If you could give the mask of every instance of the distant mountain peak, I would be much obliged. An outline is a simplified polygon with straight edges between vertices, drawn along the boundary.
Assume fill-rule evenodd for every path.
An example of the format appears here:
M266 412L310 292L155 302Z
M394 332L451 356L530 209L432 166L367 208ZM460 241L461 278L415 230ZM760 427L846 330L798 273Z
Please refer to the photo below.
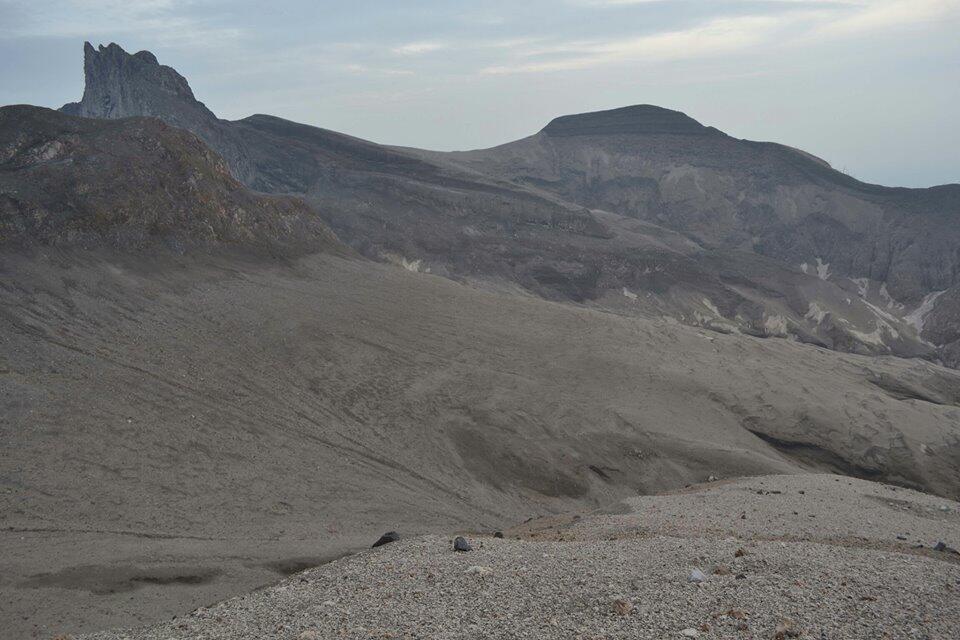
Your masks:
M81 102L66 104L61 110L71 115L111 119L146 115L160 117L178 126L186 126L200 119L216 118L203 104L197 101L186 79L171 67L160 65L155 55L146 50L131 55L116 43L94 47L90 42L84 42L84 57L85 89Z
M648 104L641 104L609 110L563 116L553 119L541 132L551 136L664 134L685 135L718 135L719 131L711 127L706 127L684 113Z

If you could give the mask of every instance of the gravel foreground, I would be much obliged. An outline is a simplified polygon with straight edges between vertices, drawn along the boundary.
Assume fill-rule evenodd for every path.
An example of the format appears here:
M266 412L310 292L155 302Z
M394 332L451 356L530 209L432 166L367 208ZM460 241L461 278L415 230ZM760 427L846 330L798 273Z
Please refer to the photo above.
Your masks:
M305 571L273 586L153 627L83 636L92 640L202 638L206 639L275 638L308 640L323 638L831 638L955 638L960 634L960 556L950 549L960 547L960 504L901 488L827 475L759 477L701 485L673 495L639 497L623 506L627 513L571 516L525 523L501 539L486 535L468 535L473 551L454 553L451 536L429 536L396 542ZM947 550L933 549L941 541Z

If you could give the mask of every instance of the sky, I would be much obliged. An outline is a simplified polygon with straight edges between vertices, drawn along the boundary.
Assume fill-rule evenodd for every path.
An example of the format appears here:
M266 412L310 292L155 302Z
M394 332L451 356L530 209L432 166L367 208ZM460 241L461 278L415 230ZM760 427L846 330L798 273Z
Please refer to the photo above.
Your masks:
M56 108L83 95L82 43L117 43L130 52L146 49L187 77L196 96L222 118L236 119L263 112L384 143L444 150L489 147L535 133L556 116L644 103L676 109L739 138L776 141L807 150L860 180L895 186L928 186L960 180L960 0L515 0L511 1L369 0L0 0L0 104L28 103Z

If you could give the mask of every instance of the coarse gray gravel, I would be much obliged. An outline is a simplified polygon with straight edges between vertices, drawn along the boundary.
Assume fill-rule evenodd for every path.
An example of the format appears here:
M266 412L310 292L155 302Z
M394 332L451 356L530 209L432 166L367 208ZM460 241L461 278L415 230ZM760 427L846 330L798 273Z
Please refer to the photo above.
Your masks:
M475 550L464 554L452 551L452 537L434 535L394 543L311 569L273 586L153 627L87 636L101 640L135 639L342 638L793 638L865 639L890 638L946 639L960 633L960 564L952 554L912 549L909 544L883 546L848 534L862 530L884 540L891 522L897 532L909 524L911 535L936 535L955 547L960 530L958 504L906 490L830 476L759 477L698 487L685 493L637 499L633 504L668 509L697 495L715 496L705 504L725 506L735 496L738 509L760 514L766 501L789 490L816 501L815 511L829 527L822 537L814 524L795 532L810 539L776 540L783 531L772 522L769 539L763 539L761 519L740 536L720 532L727 509L719 516L707 507L684 518L684 527L626 535L622 520L630 515L581 517L573 526L531 523L499 539L484 535L468 536ZM897 515L866 525L863 512L848 507L859 500L866 509L894 509L863 497L873 492L897 494ZM707 577L703 583L690 583L687 576L699 568ZM741 490L762 482L774 495ZM846 537L829 539L836 526ZM924 510L927 503L939 505L929 513Z

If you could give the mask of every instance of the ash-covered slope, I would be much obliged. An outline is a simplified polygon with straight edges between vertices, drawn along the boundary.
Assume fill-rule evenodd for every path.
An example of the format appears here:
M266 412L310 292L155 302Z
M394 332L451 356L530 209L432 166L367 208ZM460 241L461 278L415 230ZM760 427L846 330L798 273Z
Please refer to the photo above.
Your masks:
M879 337L892 317L902 320L922 305L926 296L957 287L960 262L956 248L960 241L960 184L921 189L890 188L862 183L832 168L817 157L783 145L735 139L679 113L647 104L619 109L557 118L536 135L491 149L444 154L422 153L423 157L449 162L586 206L648 221L677 231L703 245L723 251L735 249L767 256L783 264L840 285L880 310L874 323ZM922 336L941 348L941 358L954 361L936 314ZM825 317L811 305L812 318Z
M0 258L0 412L4 454L0 459L0 543L5 549L0 597L6 603L3 623L17 637L38 630L46 635L157 621L269 582L281 572L368 544L387 529L410 533L499 528L537 514L592 508L618 499L720 476L824 469L900 483L956 498L960 489L960 380L955 372L918 361L878 359L616 315L515 295L486 293L445 279L364 261L313 254L287 266L209 257L45 250L43 260L7 250Z
M957 285L958 258L954 249L960 241L960 184L921 189L890 188L862 183L829 167L824 161L798 150L778 144L735 139L679 113L647 104L613 110L559 117L534 136L487 150L452 153L445 157L486 173L554 193L572 202L654 222L679 231L709 246L748 249L795 266L829 264L831 275L870 279L886 283L891 296L904 303L917 304L925 294Z
M221 159L192 134L155 119L143 118L109 121L75 117L37 107L15 106L0 108L0 242L7 244L108 245L123 249L138 249L148 245L165 245L179 250L195 244L231 244L273 252L297 252L321 250L346 251L316 214L297 199L254 194L232 177Z
M369 257L455 278L483 279L507 287L521 287L549 299L587 303L633 315L674 317L685 323L764 336L787 336L833 349L872 354L936 357L935 347L920 340L914 327L880 295L880 283L831 282L809 267L806 274L793 265L761 255L752 248L696 236L696 226L724 226L723 215L692 199L684 204L701 220L664 227L659 220L640 222L635 215L587 208L610 204L604 199L585 197L576 189L548 189L534 178L517 178L517 161L495 150L492 157L389 148L334 132L259 114L234 123L220 120L195 99L182 77L147 52L129 55L116 45L85 49L86 88L82 102L64 106L65 111L103 118L151 114L194 132L222 154L235 176L261 191L298 194L312 204L342 239ZM729 138L679 113L645 105L597 115L560 117L540 135L578 145L583 138L669 138L670 153L691 153ZM795 162L810 162L803 153L778 147ZM698 187L709 197L714 185ZM505 158L509 171L496 164ZM624 151L637 155L636 145Z

